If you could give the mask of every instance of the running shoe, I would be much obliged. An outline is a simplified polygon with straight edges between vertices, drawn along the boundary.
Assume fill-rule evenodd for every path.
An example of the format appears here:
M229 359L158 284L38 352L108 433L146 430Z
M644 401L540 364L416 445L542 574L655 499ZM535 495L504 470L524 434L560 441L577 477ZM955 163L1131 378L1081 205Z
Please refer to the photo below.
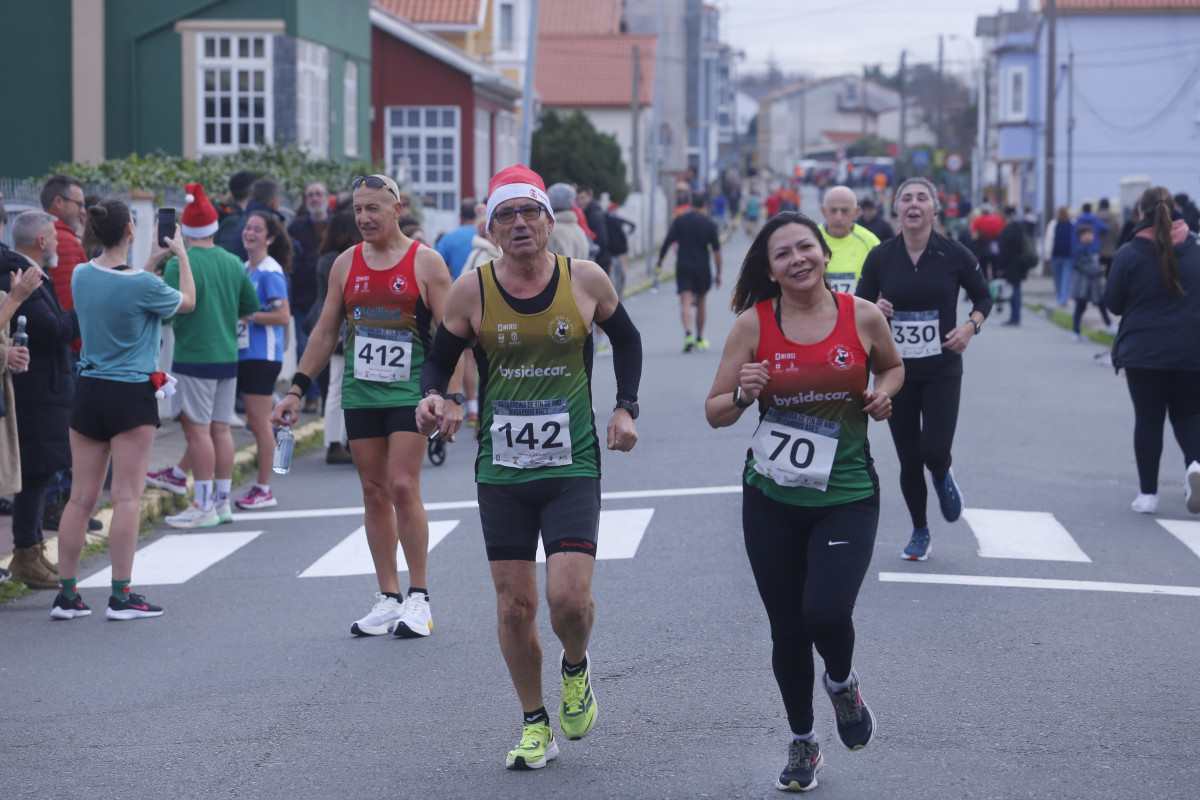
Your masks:
M0 567L0 583L6 582L11 579L12 575L11 571L5 568Z
M91 610L83 601L80 595L76 594L74 598L67 599L60 591L54 601L51 612L52 619L70 619L91 615Z
M231 508L231 503L228 499L224 501L216 504L215 508L217 513L220 524L232 524L234 520Z
M877 724L872 713L861 697L857 675L852 668L848 686L836 692L830 688L828 672L824 674L822 684L831 700L835 711L838 737L844 746L850 750L860 750L870 744L874 737Z
M1200 514L1200 462L1192 461L1188 467L1185 476L1185 502L1187 510L1191 513L1196 514Z
M351 627L352 634L359 636L383 635L392 631L395 622L400 618L402 603L393 597L375 592L376 602L369 614L353 623Z
M683 350L683 352L691 352L694 348L696 343L694 338L692 334L689 333L685 335Z
M148 472L146 478L148 484L155 487L163 489L178 495L187 495L187 484L186 477L182 478L178 478L174 476L172 467L167 468L156 472Z
M599 358L604 357L612 357L612 348L610 344L606 343L597 344L594 350L594 355Z
M947 522L955 522L960 518L963 510L963 500L961 492L954 479L951 469L942 481L933 476L933 485L938 498L943 516Z
M1131 505L1131 509L1137 513L1148 514L1152 514L1156 513L1158 502L1157 494L1145 494L1139 493Z
M597 706L590 682L590 659L585 652L586 667L578 674L573 676L567 674L564 667L562 673L562 698L559 710L560 729L568 740L578 740L584 738L591 730L595 722L597 714ZM565 665L565 650L560 657L560 664Z
M809 791L817 787L818 783L816 775L823 768L823 758L818 743L801 740L794 740L788 746L788 765L781 773L775 784L776 788L784 791L803 792Z
M271 490L264 491L255 484L245 496L236 500L236 505L240 508L246 510L256 510L264 508L274 507L278 504Z
M914 529L909 542L902 552L902 558L907 560L918 561L926 561L931 550L930 532L928 526L920 529Z
M547 762L558 756L559 752L553 733L547 720L534 723L525 723L521 740L517 747L508 753L506 764L507 769L527 770L540 769L546 766Z
M465 422L466 426L471 427L477 427L479 423L479 417L478 413L468 413L466 417Z
M179 514L165 517L166 523L172 527L180 529L190 529L214 527L220 523L220 518L216 507L205 510L200 508L198 504L193 503L189 508Z
M109 620L128 620L161 616L164 612L163 608L148 603L142 595L135 593L129 593L124 601L110 596L106 615Z
M699 350L708 350L710 345L709 341L703 338L698 338L696 342L696 348Z
M399 616L395 623L393 635L403 638L411 638L426 637L430 635L433 628L433 624L428 596L420 592L416 592L409 595L401 606Z

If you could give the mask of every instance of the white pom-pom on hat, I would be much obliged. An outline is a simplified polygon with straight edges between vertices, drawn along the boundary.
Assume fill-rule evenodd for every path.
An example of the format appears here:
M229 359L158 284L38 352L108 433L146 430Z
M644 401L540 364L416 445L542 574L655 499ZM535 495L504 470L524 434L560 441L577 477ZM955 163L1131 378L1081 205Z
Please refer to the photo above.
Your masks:
M195 196L189 193L185 197L185 202L189 204L195 201Z

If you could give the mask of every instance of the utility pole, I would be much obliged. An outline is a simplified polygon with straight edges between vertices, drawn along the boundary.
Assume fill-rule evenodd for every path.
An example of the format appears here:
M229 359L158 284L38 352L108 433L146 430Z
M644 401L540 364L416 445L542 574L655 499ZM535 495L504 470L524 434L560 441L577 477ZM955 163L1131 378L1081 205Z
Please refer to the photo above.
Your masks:
M907 81L906 64L906 50L902 50L900 59L899 76L900 107L899 112L898 160L901 164L907 156L906 147L906 134L907 96L906 85Z
M1047 225L1054 218L1055 150L1055 91L1057 67L1056 62L1056 0L1046 0L1045 13L1045 23L1047 27L1047 88L1045 129L1046 133L1044 214L1043 219Z
M645 253L647 272L653 276L653 291L657 292L659 284L659 274L655 267L656 247L655 232L656 198L661 186L661 174L659 115L661 78L662 71L661 60L663 29L663 20L662 3L658 3L656 26L655 68L651 110L650 148L652 161L650 169L650 182L646 224L644 228L646 235Z
M641 189L640 174L640 55L639 46L635 44L632 49L633 62L632 67L632 96L631 107L632 119L631 190L638 193Z
M944 139L944 130L943 119L944 105L943 101L944 87L943 71L944 63L943 55L944 43L944 36L939 33L938 40L938 88L936 112L936 134L937 150L943 149Z
M1075 127L1074 106L1074 55L1072 47L1069 51L1067 74L1069 84L1067 130L1067 158L1066 181L1066 202L1069 207L1073 202L1073 132Z
M868 134L867 113L868 108L867 95L868 67L864 63L863 68L861 95L861 136L865 139Z
M530 0L529 9L530 16L528 23L526 55L523 85L522 107L519 146L519 162L528 166L531 156L534 104L534 81L537 47L537 25L539 0Z

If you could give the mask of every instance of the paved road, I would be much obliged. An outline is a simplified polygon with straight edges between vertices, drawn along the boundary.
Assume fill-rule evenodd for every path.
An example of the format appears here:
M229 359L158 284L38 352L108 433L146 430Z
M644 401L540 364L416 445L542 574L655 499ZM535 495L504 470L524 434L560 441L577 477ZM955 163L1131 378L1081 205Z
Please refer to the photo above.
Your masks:
M505 772L502 759L519 734L519 709L495 642L494 599L473 503L470 443L454 443L444 466L426 469L423 481L436 541L429 564L435 631L428 640L354 639L348 625L370 607L375 583L354 534L362 522L353 467L326 467L319 453L301 457L291 475L276 481L277 513L246 514L216 533L176 536L164 529L145 539L135 572L138 588L168 609L163 618L123 624L92 618L52 623L46 591L0 607L0 682L5 695L0 751L1 796L246 797L561 797L594 798L776 797L772 784L786 754L787 727L770 669L769 634L742 548L737 480L752 421L718 432L707 428L702 407L720 352L682 354L673 287L628 301L646 348L639 445L632 455L604 454L605 526L595 580L598 620L591 649L601 718L587 741L561 742L562 756L540 773ZM876 556L859 600L857 670L881 728L870 749L852 754L835 745L831 710L819 695L817 728L827 759L817 796L968 798L1194 797L1200 766L1194 733L1200 651L1194 631L1200 602L1200 523L1183 508L1181 455L1168 440L1158 517L1133 515L1132 414L1122 380L1092 363L1093 346L1073 344L1056 328L1032 315L1020 330L988 327L969 349L955 466L969 508L965 522L933 524L934 556L924 565L898 559L909 532L887 425L870 426L884 493ZM594 394L603 424L613 393L611 366L598 360ZM719 346L733 318L720 307L724 289L713 296L711 339ZM103 555L88 562L80 575L107 582ZM727 248L731 272L748 243L737 236ZM543 611L542 634L552 663L558 652ZM105 589L89 588L84 599L102 610ZM548 706L558 690L547 663Z

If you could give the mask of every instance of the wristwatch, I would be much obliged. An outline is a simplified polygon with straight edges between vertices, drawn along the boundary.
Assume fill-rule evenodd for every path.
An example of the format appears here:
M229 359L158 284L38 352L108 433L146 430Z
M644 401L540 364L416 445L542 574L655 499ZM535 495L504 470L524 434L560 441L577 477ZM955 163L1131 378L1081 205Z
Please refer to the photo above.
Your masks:
M971 323L974 327L974 331L975 335L979 335L981 328L981 323L975 321L973 317L968 317L967 322Z
M465 404L466 397L464 393L458 392L460 393L453 393L444 395L444 399L452 401L461 406Z
M735 390L733 394L733 404L740 409L745 409L753 405L754 401L752 400L743 402L741 399L741 389L740 384Z
M635 420L638 418L640 411L638 403L625 400L617 400L613 410L624 409L628 411L631 418Z

